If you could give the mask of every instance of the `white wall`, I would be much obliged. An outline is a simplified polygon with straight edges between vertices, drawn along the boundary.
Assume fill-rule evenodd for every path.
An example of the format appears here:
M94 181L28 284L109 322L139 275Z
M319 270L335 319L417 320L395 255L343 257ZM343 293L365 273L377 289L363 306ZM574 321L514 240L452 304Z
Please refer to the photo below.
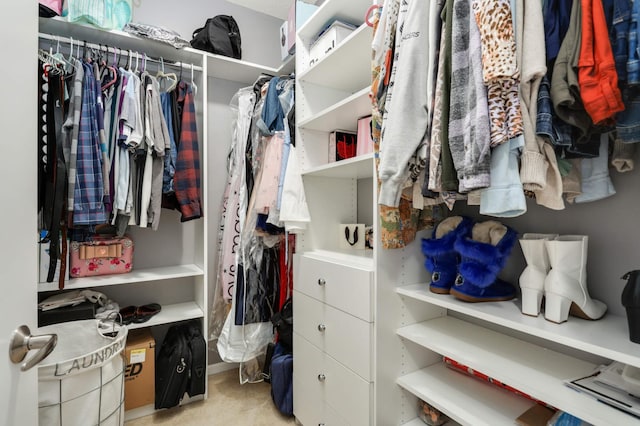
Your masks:
M281 64L279 45L279 29L284 21L222 0L185 0L178 2L174 0L135 0L132 21L161 26L176 31L186 40L191 41L193 30L203 26L207 19L220 14L232 15L239 25L242 40L242 60L273 67L277 67Z

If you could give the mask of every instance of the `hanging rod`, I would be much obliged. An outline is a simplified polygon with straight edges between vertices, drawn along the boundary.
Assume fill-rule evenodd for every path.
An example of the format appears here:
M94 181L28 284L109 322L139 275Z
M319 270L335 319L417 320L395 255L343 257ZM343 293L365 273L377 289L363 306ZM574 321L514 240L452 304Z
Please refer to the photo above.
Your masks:
M175 62L167 59L148 56L145 54L137 51L124 49L106 45L102 45L94 43L90 43L82 40L77 40L61 36L57 36L45 33L39 33L39 38L55 42L65 43L71 45L90 48L96 50L104 52L104 49L107 48L109 53L113 54L114 50L121 56L124 55L128 57L131 53L134 60L138 55L142 61L143 59L141 55L145 55L144 61L153 62L159 64L163 64L167 66L180 67L191 70L202 72L203 68L200 66L189 63L179 61Z

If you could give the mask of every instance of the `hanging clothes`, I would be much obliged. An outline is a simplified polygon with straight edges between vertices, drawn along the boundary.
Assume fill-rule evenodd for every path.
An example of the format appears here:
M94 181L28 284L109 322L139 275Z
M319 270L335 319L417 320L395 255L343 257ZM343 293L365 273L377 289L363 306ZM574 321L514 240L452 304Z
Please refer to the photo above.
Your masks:
M180 110L180 135L178 147L174 180L175 198L177 202L176 208L182 213L181 222L187 221L203 217L203 212L201 203L200 164L196 118L193 95L191 86L182 80L177 87L177 103Z
M103 202L104 190L102 168L102 153L100 149L96 111L97 106L96 95L98 89L91 65L84 63L84 77L81 116L79 128L76 181L74 192L73 221L74 226L87 225L98 225L106 222L106 216L105 207Z

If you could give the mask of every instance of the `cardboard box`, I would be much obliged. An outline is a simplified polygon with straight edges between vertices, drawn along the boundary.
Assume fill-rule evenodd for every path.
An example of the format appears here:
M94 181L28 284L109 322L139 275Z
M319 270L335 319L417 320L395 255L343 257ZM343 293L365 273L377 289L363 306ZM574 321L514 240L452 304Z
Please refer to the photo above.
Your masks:
M125 351L125 360L126 364L125 375L125 410L129 410L135 408L155 403L155 341L149 328L144 329L138 329L129 331Z
M349 24L336 20L320 34L318 38L312 45L310 49L309 60L309 66L313 65L340 45L342 41L350 35L354 31L355 27Z

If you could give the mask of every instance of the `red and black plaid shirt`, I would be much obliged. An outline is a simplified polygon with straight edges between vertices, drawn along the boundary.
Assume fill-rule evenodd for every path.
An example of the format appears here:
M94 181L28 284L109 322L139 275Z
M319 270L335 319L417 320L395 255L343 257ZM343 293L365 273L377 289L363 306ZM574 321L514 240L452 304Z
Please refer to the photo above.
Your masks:
M181 220L183 222L194 219L201 218L203 214L201 203L200 182L200 167L197 126L195 109L192 90L189 84L181 80L178 86L178 103L182 105L181 127L174 180L174 187L179 209L182 215Z

